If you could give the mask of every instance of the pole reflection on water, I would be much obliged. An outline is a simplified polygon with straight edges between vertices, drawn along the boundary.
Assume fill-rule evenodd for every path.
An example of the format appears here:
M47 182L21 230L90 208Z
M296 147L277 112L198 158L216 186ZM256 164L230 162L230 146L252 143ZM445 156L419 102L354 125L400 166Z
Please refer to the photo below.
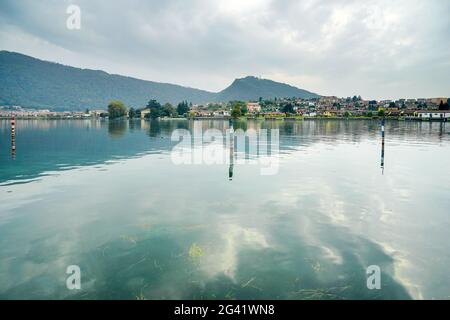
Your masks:
M233 177L234 161L234 129L232 120L230 118L229 122L230 128L230 153L229 158L230 162L229 169L229 180L231 181Z

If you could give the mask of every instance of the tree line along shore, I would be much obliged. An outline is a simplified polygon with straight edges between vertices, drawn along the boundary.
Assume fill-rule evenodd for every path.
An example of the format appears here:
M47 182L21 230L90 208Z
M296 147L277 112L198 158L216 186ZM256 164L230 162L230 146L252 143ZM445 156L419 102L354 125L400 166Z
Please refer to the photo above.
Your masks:
M106 119L169 119L173 118L182 119L224 118L243 119L271 119L286 120L319 119L371 119L384 118L402 120L446 120L450 117L449 98L417 99L400 99L396 101L386 100L381 101L369 100L364 100L359 96L345 98L327 97L308 99L287 98L281 99L260 99L256 101L230 101L226 103L211 103L203 105L195 105L187 101L181 101L175 106L169 103L162 104L154 99L150 99L144 108L127 107L121 100L111 100L104 110L92 110L88 108L83 112L72 112L68 111L58 112L47 110L24 109L20 107L0 107L0 118L6 118L71 119L101 118Z

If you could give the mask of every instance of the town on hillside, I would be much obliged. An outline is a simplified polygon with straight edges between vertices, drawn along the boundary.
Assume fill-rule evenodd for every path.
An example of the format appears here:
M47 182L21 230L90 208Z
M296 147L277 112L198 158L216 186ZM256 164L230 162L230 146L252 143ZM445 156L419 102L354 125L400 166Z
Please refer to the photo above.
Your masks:
M19 106L0 106L0 117L59 119L114 118L139 118L144 119L173 118L208 119L241 118L286 119L356 118L361 119L381 117L402 120L441 120L446 121L450 118L449 99L445 97L414 99L382 100L365 100L358 96L343 98L332 96L323 96L318 98L303 99L297 98L259 99L255 101L231 101L226 103L214 102L203 104L194 104L184 101L175 106L169 103L161 104L155 100L150 100L146 106L136 107L128 107L121 101L112 101L104 110L90 109L88 105L84 112L66 111L61 112L44 109L32 109Z

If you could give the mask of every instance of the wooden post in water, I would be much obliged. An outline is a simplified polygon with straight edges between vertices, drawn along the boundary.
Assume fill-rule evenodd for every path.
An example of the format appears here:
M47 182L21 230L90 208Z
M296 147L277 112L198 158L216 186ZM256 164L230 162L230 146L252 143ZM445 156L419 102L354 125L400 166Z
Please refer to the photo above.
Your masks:
M384 162L385 144L385 119L383 116L381 123L381 130L382 142L381 159L381 164L382 172L384 175Z
M12 117L11 122L11 149L13 160L15 157L16 152L15 139L15 117Z

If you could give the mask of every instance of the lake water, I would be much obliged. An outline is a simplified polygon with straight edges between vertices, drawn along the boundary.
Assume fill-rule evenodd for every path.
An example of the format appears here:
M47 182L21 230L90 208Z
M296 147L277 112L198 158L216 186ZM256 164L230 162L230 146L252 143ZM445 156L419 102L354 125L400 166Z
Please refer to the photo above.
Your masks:
M176 128L190 130L213 128L224 134L229 127L228 121L129 121L71 120L56 121L32 120L16 121L16 153L12 155L9 121L1 120L0 132L0 299L323 299L450 299L450 125L440 123L386 122L384 169L381 166L381 135L379 121L251 121L235 124L235 129L279 129L279 153L271 155L279 162L275 174L263 175L258 155L247 155L257 163L234 163L231 180L229 163L215 164L175 164L172 149L178 143L170 138ZM66 268L75 264L81 269L81 290L68 290ZM372 265L379 266L381 271L381 289L368 290L366 269Z

